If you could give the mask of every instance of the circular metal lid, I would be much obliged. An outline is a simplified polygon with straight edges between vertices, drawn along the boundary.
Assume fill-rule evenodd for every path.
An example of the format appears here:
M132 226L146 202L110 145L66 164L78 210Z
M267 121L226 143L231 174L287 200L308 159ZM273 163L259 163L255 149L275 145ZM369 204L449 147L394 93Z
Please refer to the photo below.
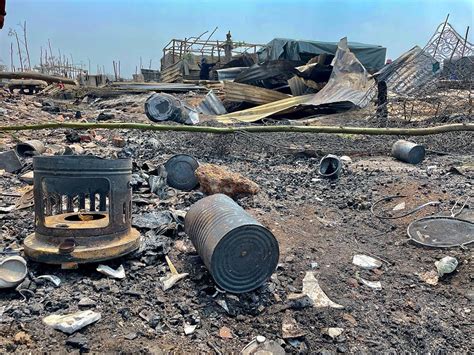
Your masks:
M451 217L441 216L432 216L419 219L414 221L408 226L407 231L408 236L415 242L425 246L443 248L470 244L470 243L474 242L474 223L466 220Z
M264 282L270 278L277 266L279 258L279 246L277 240L269 230L262 226L254 225L243 225L232 230L223 237L214 249L211 262L211 273L215 281L219 287L229 292L236 293L242 293L254 290L261 286Z
M174 188L185 191L190 191L198 185L198 181L195 175L195 171L199 165L198 161L193 157L189 155L181 154L180 155L176 155L169 159L164 165L166 169L167 173L167 181L168 185Z

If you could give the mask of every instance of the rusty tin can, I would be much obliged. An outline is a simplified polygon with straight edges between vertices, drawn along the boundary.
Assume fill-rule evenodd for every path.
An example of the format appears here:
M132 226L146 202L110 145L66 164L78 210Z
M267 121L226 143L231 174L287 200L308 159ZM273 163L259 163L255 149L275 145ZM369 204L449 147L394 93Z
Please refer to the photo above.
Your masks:
M220 288L233 293L244 293L258 288L268 280L277 267L279 256L279 246L277 240L270 231L257 221L228 196L221 194L215 194L202 199L190 207L185 219L185 232L190 237L192 242L215 281Z

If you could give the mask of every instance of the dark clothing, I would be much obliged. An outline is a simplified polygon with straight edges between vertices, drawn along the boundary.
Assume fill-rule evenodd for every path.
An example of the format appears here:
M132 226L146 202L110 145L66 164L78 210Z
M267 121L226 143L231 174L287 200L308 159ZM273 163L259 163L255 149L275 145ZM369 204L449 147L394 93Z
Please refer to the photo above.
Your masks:
M217 64L215 63L211 64L205 63L201 63L200 65L199 63L200 71L200 80L209 80L209 75L211 68L215 66Z

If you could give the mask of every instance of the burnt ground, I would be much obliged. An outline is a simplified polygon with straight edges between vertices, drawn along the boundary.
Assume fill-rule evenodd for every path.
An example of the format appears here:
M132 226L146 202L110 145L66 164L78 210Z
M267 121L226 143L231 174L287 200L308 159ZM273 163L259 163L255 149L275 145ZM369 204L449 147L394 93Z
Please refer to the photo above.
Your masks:
M187 272L191 275L164 293L158 280L168 270L163 255L159 250L152 256L134 254L105 263L113 267L124 265L127 275L124 280L112 280L95 271L95 265L85 265L76 270L66 270L29 261L30 276L49 274L61 277L62 284L56 288L48 282L35 282L25 299L15 290L2 290L0 301L0 352L57 351L80 351L67 342L69 336L44 325L40 319L53 313L64 314L79 310L78 301L85 297L91 298L95 304L87 308L101 313L102 319L74 334L87 340L84 350L96 352L238 352L258 334L279 341L288 353L340 353L368 352L467 353L472 350L474 275L472 250L467 248L431 249L408 242L406 226L416 218L449 210L460 197L472 196L472 178L452 172L451 166L473 158L473 134L455 133L415 138L429 149L447 154L428 153L422 164L414 166L394 160L389 154L391 145L400 137L338 135L276 134L217 136L199 134L96 130L91 143L77 143L84 150L80 153L111 157L126 153L132 156L136 164L135 173L147 173L146 169L163 163L175 153L192 154L201 161L218 164L249 177L260 185L261 191L255 196L238 199L238 203L274 233L280 244L280 264L269 282L254 292L237 295L218 293L213 282L180 225L165 234L171 245L168 255L180 272ZM93 122L99 111L92 105L61 101L62 115L46 114L30 102L46 100L41 98L6 98L2 100L8 111L6 121L11 124L49 120L70 120L73 112L81 110L85 119ZM333 301L343 305L345 309L313 308L278 310L289 294L301 291L303 277L308 270L313 271L322 288ZM197 191L186 193L170 189L170 198L160 201L145 185L134 192L133 215L148 211L170 209L185 210L204 195ZM1 246L21 247L22 240L33 231L34 207L0 214ZM397 194L407 196L379 206L389 212L398 202L405 201L407 210L429 201L440 200L439 208L431 206L404 218L382 221L371 214L370 206L382 197ZM58 152L67 144L64 130L0 134L1 150L10 149L18 139L30 138L41 139L48 147L47 155ZM346 164L340 179L334 181L323 179L317 173L319 160L326 153L348 155L353 161ZM457 270L432 287L421 280L418 274L435 269L434 262L445 256L455 256L459 262ZM295 342L283 341L281 325L285 313L294 318L305 335ZM372 255L384 261L379 271L364 271L351 263L354 254ZM26 185L14 174L5 173L0 179L1 192L16 192ZM117 108L117 120L147 122L138 105L136 110ZM382 281L382 290L375 291L357 281L356 272L366 279ZM345 330L335 340L320 333L323 327L339 327ZM128 140L125 150L113 147L110 140L111 135L120 135ZM185 323L199 324L194 334L186 336L183 330ZM17 198L2 194L0 207L16 203ZM232 339L219 338L219 329L224 326L231 329ZM463 212L472 220L472 199ZM340 124L337 119L324 119L321 124ZM29 336L21 341L13 337L23 331ZM218 304L221 299L227 302L229 313ZM354 120L347 123L361 125L368 123ZM25 159L26 171L32 162ZM23 113L15 109L26 107Z

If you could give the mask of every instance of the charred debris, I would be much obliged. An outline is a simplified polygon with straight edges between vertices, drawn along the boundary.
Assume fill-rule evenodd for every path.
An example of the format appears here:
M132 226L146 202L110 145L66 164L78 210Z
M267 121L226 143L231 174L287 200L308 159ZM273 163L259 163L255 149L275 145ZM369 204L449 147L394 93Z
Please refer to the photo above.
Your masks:
M54 351L58 345L82 351L113 351L118 349L102 339L115 333L123 351L152 351L158 348L180 351L264 353L268 354L394 350L406 351L415 345L403 338L403 327L435 317L437 330L447 321L435 311L431 296L439 292L447 315L458 327L442 330L446 351L465 351L470 347L462 335L472 304L472 288L467 287L472 260L467 254L474 237L472 206L472 132L446 133L452 144L440 136L383 138L346 134L328 135L249 133L246 126L353 126L383 131L387 128L415 128L459 124L462 132L472 130L472 96L474 47L445 20L425 46L410 48L396 60L386 60L386 47L347 41L329 42L275 38L265 45L235 41L229 32L224 40L210 40L215 31L184 39L172 39L163 49L160 69L138 67L131 81L122 78L119 60L113 63L113 77L99 67L95 74L64 59L43 56L39 65L29 70L0 70L0 125L18 126L18 133L0 132L0 287L4 294L0 308L0 332L13 338L0 344L2 351L27 351L31 346ZM118 128L22 130L49 122L166 124L171 126L242 127L227 137L203 133L130 131ZM398 325L388 329L380 314L384 313ZM54 342L50 344L44 334L53 334ZM427 325L422 334L434 337ZM422 345L425 351L435 350L430 344ZM459 303L455 311L446 303ZM418 296L428 303L419 306Z

